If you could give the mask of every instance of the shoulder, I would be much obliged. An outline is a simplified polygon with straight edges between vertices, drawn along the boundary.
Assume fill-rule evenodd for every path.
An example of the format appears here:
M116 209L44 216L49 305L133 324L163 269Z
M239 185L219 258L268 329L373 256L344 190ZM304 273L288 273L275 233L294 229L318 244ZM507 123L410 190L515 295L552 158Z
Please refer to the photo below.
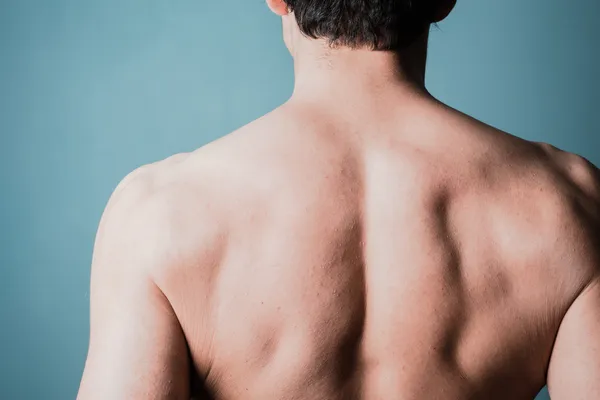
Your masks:
M575 292L600 272L600 197L598 171L593 164L581 156L564 151L545 143L527 142L511 153L512 157L494 161L492 190L485 196L492 196L485 206L493 217L495 240L510 265L514 265L517 271L534 276L550 285L559 285Z
M172 173L174 166L183 162L190 156L186 153L177 154L163 160L141 166L128 173L122 178L113 191L106 206L103 216L103 220L115 213L120 213L144 203L151 199L157 192L158 184L163 183L168 179L167 174Z
M174 182L173 170L175 165L186 159L188 155L180 154L158 162L141 166L126 175L118 184L111 195L103 214L101 222L101 228L105 227L110 228L117 223L122 227L148 211L147 209L153 207L155 212L160 203L159 199L168 193L169 183Z
M539 147L541 148L553 167L583 195L589 198L591 201L600 202L600 171L591 161L580 155L565 151L547 143L538 143Z
M600 170L590 161L583 156L562 150L546 143L539 143L540 147L544 153L549 174L553 177L553 183L556 190L565 199L565 203L570 206L567 210L572 211L574 221L580 222L596 236L600 233Z
M110 198L101 219L97 234L94 255L95 264L107 265L106 258L116 257L128 261L127 265L138 266L152 273L171 265L183 254L193 251L191 243L197 243L198 236L209 231L214 222L207 210L208 193L202 190L198 181L194 180L187 165L189 154L178 154L167 159L140 167L125 176L117 186Z
M571 252L578 265L584 266L587 272L591 272L596 277L600 277L600 171L595 165L583 156L565 151L546 143L538 143L544 154L554 190L562 200L561 204L559 231L567 246L565 250Z

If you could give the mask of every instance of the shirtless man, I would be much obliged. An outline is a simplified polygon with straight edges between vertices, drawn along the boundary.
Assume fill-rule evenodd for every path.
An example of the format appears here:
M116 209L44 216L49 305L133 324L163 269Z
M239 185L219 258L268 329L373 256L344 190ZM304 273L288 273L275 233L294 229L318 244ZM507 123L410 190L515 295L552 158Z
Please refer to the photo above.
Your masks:
M431 1L412 10L401 0L348 0L356 9L336 11L333 0L267 0L268 6L283 19L285 41L294 58L296 77L294 93L284 105L247 126L192 153L178 156L136 170L119 185L109 202L99 228L92 267L90 347L78 399L200 399L313 400L532 399L547 381L553 400L600 399L600 172L586 159L542 143L526 141L483 124L436 101L423 87L428 24L443 19L453 6L451 0Z

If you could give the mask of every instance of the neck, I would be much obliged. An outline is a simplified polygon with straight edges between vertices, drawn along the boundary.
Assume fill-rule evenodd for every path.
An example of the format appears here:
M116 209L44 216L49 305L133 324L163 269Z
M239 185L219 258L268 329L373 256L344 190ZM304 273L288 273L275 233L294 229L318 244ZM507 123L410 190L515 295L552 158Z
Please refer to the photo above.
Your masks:
M295 84L292 99L313 102L326 102L328 108L347 105L358 106L362 109L371 102L394 101L417 95L428 95L424 84L428 34L424 36L406 50L396 52L386 51L354 50L347 48L330 49L325 40L310 40L304 37L294 42L293 50L295 77Z

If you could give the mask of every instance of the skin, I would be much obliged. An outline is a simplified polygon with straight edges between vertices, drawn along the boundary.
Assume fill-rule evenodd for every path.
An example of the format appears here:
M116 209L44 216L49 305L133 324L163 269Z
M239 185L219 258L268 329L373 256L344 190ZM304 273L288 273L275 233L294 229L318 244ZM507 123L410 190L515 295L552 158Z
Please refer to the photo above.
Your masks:
M244 127L189 154L181 154L134 171L114 191L100 224L92 264L90 345L78 399L383 399L532 399L546 382L554 400L600 398L600 171L587 160L546 144L526 141L483 124L435 100L423 87L427 35L400 54L328 48L324 41L304 38L282 1L269 0L270 9L282 17L285 41L293 56L297 83L292 96L284 105ZM439 13L441 20L452 7L449 2Z

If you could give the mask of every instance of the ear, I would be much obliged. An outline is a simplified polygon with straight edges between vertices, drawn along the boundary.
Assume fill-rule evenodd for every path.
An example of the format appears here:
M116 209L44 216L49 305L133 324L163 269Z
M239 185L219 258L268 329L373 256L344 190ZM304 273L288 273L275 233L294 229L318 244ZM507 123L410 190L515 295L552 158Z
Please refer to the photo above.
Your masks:
M266 0L267 4L271 10L272 11L276 14L280 16L282 16L286 15L290 13L288 6L285 2L284 0Z
M439 0L438 2L439 4L433 16L434 20L433 19L432 23L436 23L441 21L445 19L451 12L454 8L458 0Z

